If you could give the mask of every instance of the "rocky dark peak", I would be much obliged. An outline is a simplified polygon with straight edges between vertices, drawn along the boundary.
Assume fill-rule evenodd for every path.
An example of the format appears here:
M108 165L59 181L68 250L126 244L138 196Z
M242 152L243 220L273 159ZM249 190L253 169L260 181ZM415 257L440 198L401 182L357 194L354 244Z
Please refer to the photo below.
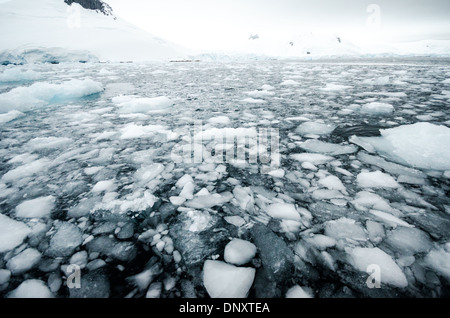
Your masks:
M107 4L100 0L64 0L65 4L71 5L72 3L76 3L80 4L83 8L91 10L95 10L101 12L106 15L112 15L112 8Z

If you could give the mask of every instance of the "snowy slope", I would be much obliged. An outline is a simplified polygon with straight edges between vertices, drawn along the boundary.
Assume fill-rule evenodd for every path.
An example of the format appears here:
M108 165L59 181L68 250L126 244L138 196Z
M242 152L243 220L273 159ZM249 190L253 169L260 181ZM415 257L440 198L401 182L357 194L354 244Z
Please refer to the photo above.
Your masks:
M13 0L13 1L0 1L0 51L20 49L49 48L63 48L68 50L89 51L103 61L143 61L166 60L177 58L183 55L183 48L155 37L119 18L112 15L106 15L100 12L85 9L76 3L69 6L62 0Z

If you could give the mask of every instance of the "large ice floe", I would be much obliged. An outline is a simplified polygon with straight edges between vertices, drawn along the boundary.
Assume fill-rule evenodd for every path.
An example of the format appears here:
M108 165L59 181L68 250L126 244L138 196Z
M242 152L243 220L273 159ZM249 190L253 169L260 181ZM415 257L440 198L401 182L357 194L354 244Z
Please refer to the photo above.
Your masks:
M0 67L0 297L143 298L233 298L448 297L450 288L450 201L449 196L450 164L449 65L438 61L415 63L305 63L289 61L266 61L262 63L77 63L10 65Z

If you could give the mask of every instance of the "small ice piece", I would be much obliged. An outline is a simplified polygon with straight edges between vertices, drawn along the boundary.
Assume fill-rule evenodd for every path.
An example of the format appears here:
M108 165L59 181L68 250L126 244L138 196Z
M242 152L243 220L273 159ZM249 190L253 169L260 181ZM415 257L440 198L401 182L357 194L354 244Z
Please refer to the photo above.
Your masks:
M386 212L393 212L394 210L386 200L380 196L374 193L366 191L361 191L356 194L355 199L351 202L355 208L359 211L367 211L371 209Z
M313 292L308 288L302 288L301 286L297 285L296 285L292 287L286 292L285 298L313 298Z
M290 80L286 80L284 81L279 85L286 86L297 86L301 83L296 82L298 81Z
M318 183L323 186L331 190L338 190L344 192L342 193L346 193L346 187L342 184L341 180L338 177L331 175L320 179Z
M211 298L246 298L253 283L255 275L255 269L247 267L238 267L219 261L208 260L204 262L203 273L203 282L206 289Z
M33 139L29 141L25 144L25 147L27 147L34 151L37 151L47 149L54 149L61 148L70 144L74 142L71 138L61 137L39 137Z
M446 251L443 249L434 249L428 253L424 259L425 265L429 268L433 269L448 280L450 280L450 253Z
M21 117L25 116L25 114L19 111L15 110L12 110L4 114L1 114L0 112L0 125L3 124L7 123Z
M275 89L276 88L272 86L267 84L265 84L261 86L261 89L266 91L270 91Z
M333 238L325 235L319 234L317 234L311 237L305 238L305 241L309 243L318 249L323 250L336 246L337 241Z
M353 145L341 145L329 143L314 139L310 139L306 141L299 144L300 148L308 152L320 153L332 155L336 155L349 154L357 152L358 148Z
M16 82L33 81L38 80L42 78L42 75L39 73L30 69L26 70L18 68L6 68L0 75L0 82L7 83Z
M323 164L333 160L335 159L333 157L321 154L307 153L299 153L297 154L291 154L290 157L295 160L299 161L303 163L306 162L310 163L314 165Z
M30 279L22 282L17 288L7 295L8 298L22 298L26 299L31 298L53 298L53 295L47 285L43 281L35 279Z
M331 83L327 83L326 86L327 87L321 88L322 91L331 92L335 92L344 90L352 88L351 86L342 85Z
M25 224L21 222L12 219L0 213L0 254L11 250L20 245L31 232L32 230Z
M193 182L189 182L184 185L182 190L179 196L185 198L186 200L190 200L193 199L194 195L195 185Z
M11 272L8 270L4 269L0 269L0 286L9 282L11 276Z
M368 236L361 225L354 220L347 218L343 217L336 220L329 221L325 223L325 235L333 238L337 240L342 239L348 239L356 241L364 241L368 240Z
M69 261L70 264L72 264L76 265L80 267L80 269L84 269L86 266L88 262L88 254L85 250L81 251L72 255Z
M254 204L254 200L253 195L251 189L247 187L245 188L240 186L236 186L233 190L233 194L239 206L242 210L246 211L252 208Z
M396 227L397 225L405 227L414 227L414 225L412 225L398 218L391 214L385 212L374 210L370 210L369 212L385 223L393 227Z
M161 297L162 288L163 284L160 282L153 282L149 287L146 294L146 298L152 299L156 299Z
M2 176L1 180L5 182L13 182L23 178L32 176L46 170L50 164L50 160L46 159L47 158L42 158L23 165L9 171Z
M179 206L183 204L186 200L186 198L178 196L171 196L169 199L172 204L176 206Z
M403 288L408 287L408 282L404 274L392 258L382 250L378 248L365 248L357 247L352 249L348 255L350 264L360 271L367 272L369 265L375 265L379 266L381 275L381 283L385 283L396 287Z
M56 198L52 196L45 196L47 197L42 197L30 200L25 201L18 205L15 210L15 216L21 218L46 218L50 217L50 212L54 209L55 205Z
M285 171L282 169L275 169L277 170L273 170L269 172L268 173L268 174L275 178L283 178L285 174Z
M248 263L255 257L257 249L253 243L241 239L233 238L225 247L224 254L224 258L226 262L232 264L240 266Z
M344 198L344 196L341 192L337 190L322 189L318 189L314 191L313 190L312 197L313 199L318 200L323 200L340 199Z
M114 191L117 187L114 181L115 180L103 180L105 181L100 181L96 183L96 185L92 188L92 192L109 192Z
M249 97L251 98L246 98L240 101L244 103L257 104L262 104L266 103L266 101L262 99L256 99Z
M416 228L412 228L398 227L389 233L386 238L384 242L394 249L398 253L402 255L412 255L418 253L426 253L430 251L433 247L433 243L430 238L426 233L421 230Z
M41 260L42 254L37 250L32 248L28 248L23 251L9 260L6 265L13 275L19 275L24 273L28 271L34 267Z
M199 196L210 195L210 193L208 189L207 188L203 188L195 194L195 196Z
M376 244L381 242L385 236L385 233L383 225L377 222L370 220L369 219L366 223L366 227L369 234L369 238L372 242Z
M297 221L301 221L301 217L295 206L293 204L281 203L276 203L269 205L266 209L266 213L273 218L282 219L292 220Z
M301 124L300 124L295 131L297 133L303 136L312 134L317 135L327 135L331 133L336 127L335 126L322 123L318 122L305 122Z
M120 139L124 140L128 139L149 138L154 136L159 133L168 135L166 134L172 133L167 130L165 126L157 125L149 125L145 126L132 124L130 124L120 129L121 134Z
M166 96L162 96L151 98L144 98L133 96L119 96L112 99L113 103L115 103L119 108L118 112L123 114L136 113L146 113L161 110L165 110L173 106L174 102Z
M317 171L318 169L315 165L309 162L302 162L301 166L303 167L301 168L308 170Z
M238 227L242 226L247 223L246 222L242 217L238 216L226 216L225 215L224 220L230 224L234 225Z
M83 241L81 232L79 228L75 225L67 222L63 222L57 225L57 230L53 236L50 240L50 243L46 253L50 256L57 257L65 257L70 256L77 247L81 245Z
M164 170L165 169L164 165L163 165L159 163L155 163L147 166L143 166L136 171L134 175L136 179L141 181L145 183L150 181L160 176L160 175Z
M366 104L361 107L361 112L372 115L387 114L391 113L395 110L394 109L393 105L385 103L376 102L372 102L367 104Z
M233 196L231 193L225 193L219 194L215 193L215 194L201 196L199 197L194 197L194 199L185 202L185 206L190 207L196 209L204 209L211 208L215 206L220 206L232 200Z
M356 180L359 187L368 188L399 188L400 186L393 177L380 171L376 171L372 172L362 172L358 175Z
M208 120L209 123L215 125L229 125L231 121L229 117L225 116L216 116L218 117L213 117Z

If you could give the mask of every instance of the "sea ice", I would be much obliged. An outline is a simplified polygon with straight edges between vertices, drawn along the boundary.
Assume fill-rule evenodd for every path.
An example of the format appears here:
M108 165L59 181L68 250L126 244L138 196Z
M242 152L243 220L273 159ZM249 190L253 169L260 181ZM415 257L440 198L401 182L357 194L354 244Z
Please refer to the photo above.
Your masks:
M301 124L300 124L295 131L297 133L303 136L306 135L312 134L317 135L327 135L331 133L335 128L335 126L318 122L305 122Z
M349 254L349 261L354 267L360 271L365 272L368 270L369 265L376 265L380 267L381 283L389 284L400 288L404 288L408 286L408 282L405 275L400 268L391 257L379 248L367 248L355 247Z
M253 259L256 254L257 249L255 245L250 242L241 239L233 238L225 247L224 254L224 258L226 262L232 264L240 266L249 263Z
M372 172L362 172L358 175L356 180L359 187L368 188L396 188L400 187L393 177L380 171L376 171Z
M32 81L38 80L42 78L41 74L32 70L25 70L18 68L6 68L0 75L0 83L3 82L3 83Z
M368 236L361 225L354 220L343 217L337 220L329 221L325 223L325 230L324 232L326 236L333 238L337 240L342 239L347 239L357 241L366 241L368 238Z
M377 102L372 102L362 106L361 111L361 112L373 115L384 114L388 114L393 112L394 111L394 107L390 104Z
M331 155L338 155L355 153L359 149L353 145L341 145L329 143L314 139L310 139L306 141L299 144L300 148L308 152L321 153Z
M381 130L381 137L360 137L359 139L370 145L373 150L389 160L411 167L415 167L421 169L428 169L444 171L450 169L450 128L442 125L437 125L429 123L418 123L410 125L405 125L394 128Z
M24 273L28 271L34 267L41 259L42 255L38 250L32 248L28 248L23 251L9 260L6 265L9 270L11 271L12 275L19 275Z
M31 229L25 224L21 222L16 221L0 213L0 254L11 250L20 245L31 232Z
M255 269L247 267L238 267L219 261L208 260L204 262L203 273L203 282L206 289L211 298L246 298L254 280L255 274Z
M269 205L266 209L266 213L270 216L274 218L292 220L296 221L300 221L301 217L295 206L293 204L281 203L276 203Z
M15 110L12 110L4 114L0 113L0 124L4 124L8 122L12 121L18 118L25 116L25 114L19 111Z
M43 82L35 83L28 87L21 87L15 88L6 93L0 94L0 113L5 113L12 110L27 111L34 107L41 107L50 104L59 103L72 100L102 92L103 90L103 85L90 79L81 80L75 79L58 84L55 84Z
M53 295L47 285L41 280L30 279L22 282L17 288L7 295L8 298L25 298L23 299L30 298L53 298Z
M16 217L23 218L46 218L50 216L50 214L54 208L56 199L54 196L45 196L47 197L42 197L30 200L25 201L18 205L15 212Z
M331 175L325 177L320 179L318 182L321 185L331 190L338 190L344 192L342 193L346 193L346 188L338 177Z
M312 293L313 292L308 289L302 288L301 286L297 285L296 285L292 287L286 292L285 298L312 298L314 297Z
M440 274L448 280L450 280L450 254L449 252L444 250L445 249L432 249L434 250L430 251L424 259L425 263L426 266L437 271Z
M112 99L113 103L115 103L119 108L118 112L123 114L136 113L148 113L148 112L165 110L172 107L175 104L172 100L165 96L161 96L152 98L145 98L133 96L119 96Z

